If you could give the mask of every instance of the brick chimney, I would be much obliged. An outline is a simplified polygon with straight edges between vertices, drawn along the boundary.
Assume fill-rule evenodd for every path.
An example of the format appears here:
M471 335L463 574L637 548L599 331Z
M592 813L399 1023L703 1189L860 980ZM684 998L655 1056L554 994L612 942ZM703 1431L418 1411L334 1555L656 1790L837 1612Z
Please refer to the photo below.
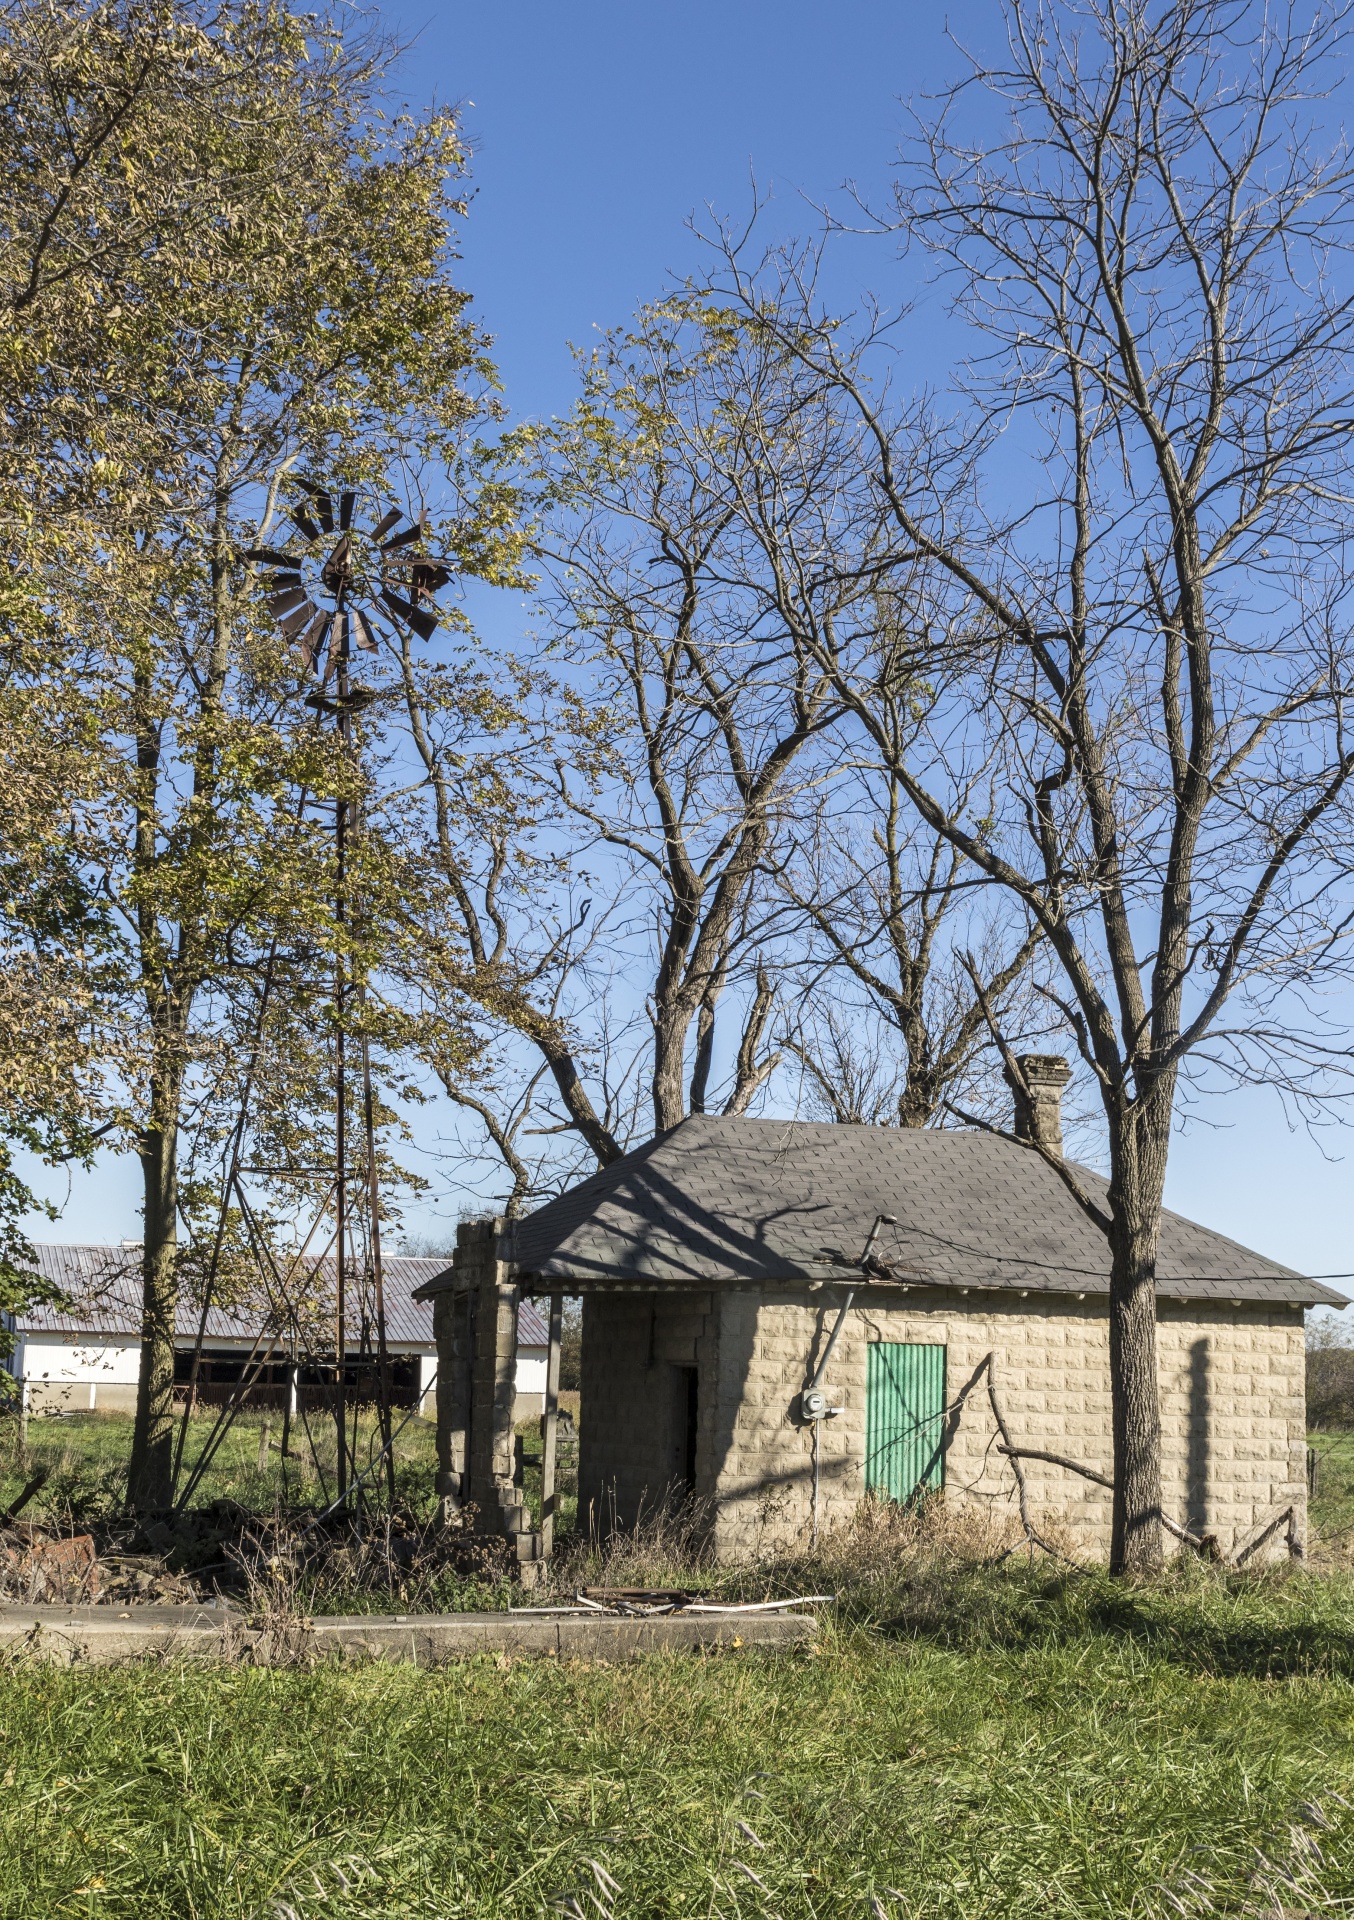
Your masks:
M1005 1076L1014 1096L1014 1132L1018 1138L1034 1141L1047 1150L1061 1157L1063 1149L1061 1117L1062 1092L1072 1076L1066 1059L1060 1055L1029 1054L1017 1057L1016 1063L1028 1086L1028 1095L1008 1071Z

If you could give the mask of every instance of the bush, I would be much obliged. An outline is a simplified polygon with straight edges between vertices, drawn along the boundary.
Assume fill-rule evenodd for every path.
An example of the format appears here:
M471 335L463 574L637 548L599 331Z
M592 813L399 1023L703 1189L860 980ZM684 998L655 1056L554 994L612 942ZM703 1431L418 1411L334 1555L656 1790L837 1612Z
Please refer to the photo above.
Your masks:
M1314 1428L1354 1428L1354 1346L1338 1344L1333 1335L1327 1339L1316 1338L1309 1344L1306 1357L1306 1381L1308 1424ZM1324 1328L1318 1330L1318 1335L1326 1333Z

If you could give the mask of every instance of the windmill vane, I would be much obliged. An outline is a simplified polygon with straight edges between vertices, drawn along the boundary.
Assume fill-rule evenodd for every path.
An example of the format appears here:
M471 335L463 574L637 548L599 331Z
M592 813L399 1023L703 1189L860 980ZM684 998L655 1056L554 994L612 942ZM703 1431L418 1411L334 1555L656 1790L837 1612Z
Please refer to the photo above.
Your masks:
M336 519L333 492L310 480L297 479L308 500L291 508L289 518L306 545L300 553L281 547L256 546L246 550L243 557L271 570L268 605L285 639L299 645L307 667L321 674L321 685L327 683L336 666L348 659L352 648L375 653L382 630L357 600L365 597L374 609L427 640L437 630L437 615L430 602L453 575L440 558L405 551L426 539L426 515L411 523L401 508L390 508L366 531L353 527L358 495L349 489L339 493ZM380 574L374 589L361 566L354 535L377 552ZM308 587L305 574L319 562L317 583ZM325 555L318 550L337 534L337 539ZM318 595L327 596L331 604L321 605Z

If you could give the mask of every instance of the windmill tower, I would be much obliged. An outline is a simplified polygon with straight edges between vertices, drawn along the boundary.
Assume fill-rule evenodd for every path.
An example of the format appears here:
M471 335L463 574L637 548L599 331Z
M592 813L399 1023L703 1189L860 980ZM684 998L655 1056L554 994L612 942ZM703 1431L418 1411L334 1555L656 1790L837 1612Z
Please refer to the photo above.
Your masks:
M386 638L383 622L429 640L438 625L433 598L453 577L446 564L417 550L426 544L425 515L412 522L401 508L389 507L367 528L358 519L359 494L348 489L335 494L312 480L296 480L307 498L289 510L295 533L284 546L256 546L243 555L264 570L271 611L284 637L296 645L318 684L305 702L322 718L333 718L346 757L353 752L353 716L375 698L374 690L353 681L355 654L375 655ZM346 1499L356 1463L349 1443L346 1368L352 1218L355 1210L349 1166L347 1015L350 1004L363 1002L365 983L350 977L341 942L350 911L347 865L354 825L346 796L335 807L335 921L339 932L334 971L335 1092L335 1144L332 1193L335 1212L335 1421L338 1444L338 1494ZM389 1385L369 1041L362 1033L358 1066L361 1079L367 1214L376 1325L382 1435L389 1489L394 1492Z

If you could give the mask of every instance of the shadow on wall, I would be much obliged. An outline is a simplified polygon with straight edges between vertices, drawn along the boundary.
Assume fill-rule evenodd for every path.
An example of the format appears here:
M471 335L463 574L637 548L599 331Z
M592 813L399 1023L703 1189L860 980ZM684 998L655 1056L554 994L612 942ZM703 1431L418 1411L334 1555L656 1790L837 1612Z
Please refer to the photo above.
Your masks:
M582 1333L579 1492L580 1525L598 1536L631 1531L642 1519L692 1500L713 1518L715 1498L734 1443L738 1412L747 1395L760 1289L743 1289L704 1295L656 1290L651 1294L591 1293L585 1296Z

